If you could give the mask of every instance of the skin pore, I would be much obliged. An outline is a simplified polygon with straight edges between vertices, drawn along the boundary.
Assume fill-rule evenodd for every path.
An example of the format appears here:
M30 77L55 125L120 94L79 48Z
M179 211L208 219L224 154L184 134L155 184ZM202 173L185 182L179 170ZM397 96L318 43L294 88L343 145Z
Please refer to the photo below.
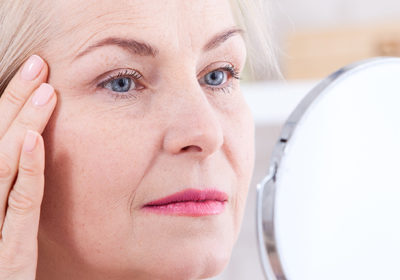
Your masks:
M56 90L58 97L57 106L43 134L46 154L45 185L38 239L39 243L38 280L57 279L198 279L210 277L222 271L228 261L239 231L254 162L254 129L252 117L241 93L238 79L247 57L244 41L235 23L228 1L186 1L182 0L114 1L107 0L91 1L76 0L64 1L54 1L55 18L54 23L58 33L40 54L48 62L50 71L49 82ZM228 193L228 201L222 214L198 217L160 215L143 211L144 204L187 188L203 189L212 188ZM223 77L221 85L210 85L207 74L214 72L213 77ZM124 86L129 89L125 92L113 91Z

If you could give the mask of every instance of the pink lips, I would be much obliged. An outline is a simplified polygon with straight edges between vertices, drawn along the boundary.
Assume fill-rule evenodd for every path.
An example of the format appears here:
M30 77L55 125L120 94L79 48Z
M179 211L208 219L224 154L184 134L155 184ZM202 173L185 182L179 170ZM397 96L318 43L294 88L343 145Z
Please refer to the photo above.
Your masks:
M144 210L159 214L186 216L197 216L216 215L222 213L225 207L228 197L226 193L212 189L199 190L195 189L188 189L160 199L148 203L143 206Z

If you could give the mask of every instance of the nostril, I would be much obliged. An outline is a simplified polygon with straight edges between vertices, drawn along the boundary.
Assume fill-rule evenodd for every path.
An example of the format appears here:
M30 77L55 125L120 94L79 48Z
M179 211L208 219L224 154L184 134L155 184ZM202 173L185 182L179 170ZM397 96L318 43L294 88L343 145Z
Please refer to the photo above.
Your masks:
M189 145L191 146L186 146L181 149L182 151L187 152L191 151L196 152L201 152L202 150L199 146L193 145Z

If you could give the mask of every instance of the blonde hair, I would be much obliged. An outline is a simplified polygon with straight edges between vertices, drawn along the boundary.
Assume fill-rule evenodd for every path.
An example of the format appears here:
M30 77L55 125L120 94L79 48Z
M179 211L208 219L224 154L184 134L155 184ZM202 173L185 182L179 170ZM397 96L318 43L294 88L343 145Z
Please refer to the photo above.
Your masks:
M47 42L49 37L48 34L50 19L45 10L43 1L9 0L1 0L0 3L0 88L0 97L9 82L18 70L24 61L31 55L38 52Z
M267 0L230 0L232 10L238 25L245 30L244 38L245 38L248 56L246 68L244 72L246 80L263 80L281 78L282 76L277 62L276 49L272 41L271 17L269 16L269 12Z
M5 0L0 0L0 7L0 96L11 79L25 60L31 55L35 53L40 55L40 51L46 44L51 37L51 17L48 10L49 3L45 1ZM271 43L270 37L269 18L264 0L230 0L232 10L238 25L246 31L244 35L247 44L248 56L245 73L245 79L266 79L274 74L279 72L276 61L275 53Z

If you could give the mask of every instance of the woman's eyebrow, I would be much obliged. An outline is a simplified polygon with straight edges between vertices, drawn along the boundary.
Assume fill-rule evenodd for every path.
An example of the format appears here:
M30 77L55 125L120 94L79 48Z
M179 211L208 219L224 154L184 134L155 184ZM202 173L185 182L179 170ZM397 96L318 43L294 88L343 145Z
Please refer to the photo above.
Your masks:
M102 47L111 45L119 47L133 54L140 56L150 56L155 57L160 52L157 48L150 45L150 44L133 39L128 39L117 37L108 37L101 40L90 46L78 54L73 60L75 60L89 53L95 49ZM229 38L235 35L244 33L243 29L236 27L232 27L218 33L211 38L203 47L203 51L209 51L216 48L224 42Z
M240 28L236 27L233 27L216 34L208 41L203 48L203 51L209 51L209 50L217 48L218 46L224 42L229 38L233 36L238 34L242 35L244 32L244 30Z
M155 57L158 53L158 49L157 49L146 43L133 39L127 39L116 37L109 37L101 40L90 46L83 51L78 54L74 59L75 60L89 53L95 49L106 46L114 45L119 47L132 53L141 56L151 56Z

